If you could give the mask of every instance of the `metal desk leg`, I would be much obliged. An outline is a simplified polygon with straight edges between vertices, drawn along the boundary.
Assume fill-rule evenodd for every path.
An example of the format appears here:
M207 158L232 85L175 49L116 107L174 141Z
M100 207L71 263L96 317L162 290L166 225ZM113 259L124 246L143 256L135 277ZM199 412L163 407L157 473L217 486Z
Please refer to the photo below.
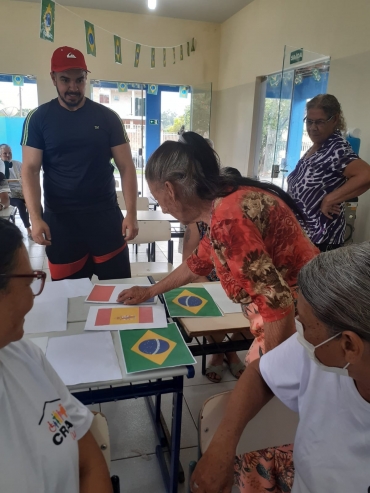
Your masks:
M151 256L150 260L151 262L155 262L156 260L156 246L155 242L153 243L151 243L151 249L150 258Z
M173 395L173 412L172 419L171 442L171 451L170 474L170 493L177 493L178 488L180 455L181 424L182 413L183 397L183 393L181 389L181 392L175 393Z
M171 264L173 264L173 240L168 240L168 262Z
M202 375L205 375L206 373L206 355L204 352L202 355ZM207 344L207 340L206 337L203 336L203 345Z

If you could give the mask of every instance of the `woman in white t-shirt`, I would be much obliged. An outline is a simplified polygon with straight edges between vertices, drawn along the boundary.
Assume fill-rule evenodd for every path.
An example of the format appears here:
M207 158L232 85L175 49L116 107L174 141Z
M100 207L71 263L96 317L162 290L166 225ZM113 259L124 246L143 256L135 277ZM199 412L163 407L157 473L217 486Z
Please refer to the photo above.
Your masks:
M292 493L347 492L370 493L370 305L370 241L324 253L316 257L303 267L299 275L299 287L297 333L277 347L249 365L236 385L231 397L224 417L209 447L200 461L191 479L191 491L195 493L230 493L234 479L242 492L246 486L244 481L248 469L243 457L235 457L236 447L244 427L275 394L289 408L299 413L300 418L294 444L294 456L295 472ZM277 484L274 493L281 490Z
M103 455L89 430L93 419L92 413L72 396L48 362L39 348L29 341L23 339L24 316L32 309L34 296L41 293L46 273L32 270L21 232L11 223L0 218L0 420L0 492L9 493L107 493L112 491L109 474Z

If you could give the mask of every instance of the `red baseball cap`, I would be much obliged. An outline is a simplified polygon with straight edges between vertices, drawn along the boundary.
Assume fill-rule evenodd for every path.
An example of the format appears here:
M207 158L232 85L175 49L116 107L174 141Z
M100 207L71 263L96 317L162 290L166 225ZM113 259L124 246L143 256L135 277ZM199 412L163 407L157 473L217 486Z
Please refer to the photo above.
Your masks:
M60 72L72 69L81 69L87 72L91 72L87 68L84 56L81 51L71 47L63 46L64 47L57 48L54 52L51 59L51 72Z

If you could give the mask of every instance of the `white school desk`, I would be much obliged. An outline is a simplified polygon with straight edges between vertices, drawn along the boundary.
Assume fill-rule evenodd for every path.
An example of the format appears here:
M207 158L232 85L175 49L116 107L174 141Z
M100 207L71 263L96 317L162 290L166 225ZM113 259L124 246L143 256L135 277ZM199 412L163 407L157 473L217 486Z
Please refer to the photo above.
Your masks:
M161 211L155 210L149 210L147 211L137 211L137 217L138 221L153 221L155 220L168 221L172 223L175 222L180 222L175 217L169 214L165 214ZM122 210L123 215L126 216L127 212L126 210Z
M194 366L184 366L154 370L132 374L126 374L118 331L111 331L112 336L122 375L122 379L109 382L94 382L76 385L68 387L74 396L86 405L142 397L146 397L160 444L156 448L156 454L158 458L167 493L176 493L178 489L178 482L184 482L184 474L179 462L180 452L180 444L183 392L183 377L194 378ZM31 339L39 336L58 337L83 333L88 311L90 304L84 302L86 296L68 299L68 321L67 330L62 332L37 333L26 336ZM161 414L161 394L173 393L173 407L171 431L171 436L167 437L162 425ZM134 278L130 279L99 281L98 284L150 284L147 278ZM166 464L163 447L171 451L169 470ZM151 396L155 396L155 402L152 401Z

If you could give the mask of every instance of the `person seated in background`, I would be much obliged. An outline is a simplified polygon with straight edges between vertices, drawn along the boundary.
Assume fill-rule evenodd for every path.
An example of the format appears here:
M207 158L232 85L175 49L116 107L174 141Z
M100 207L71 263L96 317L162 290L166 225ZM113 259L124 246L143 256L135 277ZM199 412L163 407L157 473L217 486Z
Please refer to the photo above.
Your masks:
M343 203L347 200L361 195L370 188L370 166L355 153L349 143L341 134L347 129L340 103L332 94L320 94L306 103L307 114L304 120L308 134L313 144L310 148L298 162L296 167L288 177L288 192L295 202L301 213L301 224L311 240L321 251L327 251L343 246L346 226Z
M208 225L204 222L197 222L186 226L184 237L182 259L184 263L198 246L203 237L207 234ZM211 357L209 364L206 370L206 376L212 382L217 383L221 381L223 373L223 362L226 354L216 354ZM227 352L227 359L231 374L238 379L246 367L240 360L236 352ZM208 282L219 281L215 268L206 276L200 276L196 282ZM242 177L241 173L236 168L230 167L226 167L221 169L223 173L232 175L236 177ZM207 337L208 342L220 342L224 339L225 334L212 335L212 339ZM213 150L214 148L213 142L209 139L204 139ZM231 339L233 340L238 336L232 334Z
M5 209L9 207L10 203L10 197L9 199L10 190L6 179L4 173L0 172L0 211Z
M88 409L72 396L51 366L40 349L30 341L22 338L24 334L24 317L32 309L34 296L41 293L46 276L44 272L32 270L21 232L13 223L0 218L0 413L1 417L0 430L0 492L32 493L38 492L79 493L111 493L112 489L108 469L103 455L90 431L93 415Z
M233 390L224 416L207 450L199 462L192 476L190 484L192 493L230 493L234 480L242 492L279 491L297 493L368 492L370 487L369 463L370 459L370 241L321 254L312 260L301 269L298 279L299 286L297 332L280 345L249 365ZM236 447L245 426L275 394L289 408L299 413L299 422L294 445L294 466L281 454L279 462L274 456L262 456L258 451L234 458Z
M5 170L5 176L8 181L9 187L11 191L10 194L10 204L18 209L21 219L27 231L28 237L32 240L31 224L22 189L21 176L22 163L12 159L12 149L6 144L0 144L0 158L3 162Z

